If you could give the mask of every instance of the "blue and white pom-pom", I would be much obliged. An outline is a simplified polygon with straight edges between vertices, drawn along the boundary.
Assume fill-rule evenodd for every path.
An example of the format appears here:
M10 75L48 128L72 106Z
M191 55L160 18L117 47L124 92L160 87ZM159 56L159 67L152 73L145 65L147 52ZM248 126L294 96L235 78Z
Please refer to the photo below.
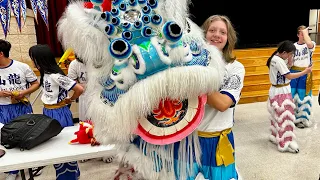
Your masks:
M132 48L128 41L124 40L126 39L118 38L120 39L116 39L111 42L109 47L109 51L112 57L116 59L126 59L130 57L132 53Z

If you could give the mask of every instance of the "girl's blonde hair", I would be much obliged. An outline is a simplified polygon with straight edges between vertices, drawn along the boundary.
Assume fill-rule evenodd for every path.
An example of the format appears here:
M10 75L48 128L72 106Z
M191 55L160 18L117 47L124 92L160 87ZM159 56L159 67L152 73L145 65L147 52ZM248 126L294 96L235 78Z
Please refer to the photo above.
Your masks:
M223 52L223 56L226 62L233 62L236 58L237 57L233 56L232 51L234 50L237 39L236 31L235 31L233 26L231 22L227 16L219 15L213 15L206 19L206 20L201 27L204 30L205 34L206 34L212 22L217 21L219 20L224 22L226 24L227 28L227 42L225 46L222 51Z

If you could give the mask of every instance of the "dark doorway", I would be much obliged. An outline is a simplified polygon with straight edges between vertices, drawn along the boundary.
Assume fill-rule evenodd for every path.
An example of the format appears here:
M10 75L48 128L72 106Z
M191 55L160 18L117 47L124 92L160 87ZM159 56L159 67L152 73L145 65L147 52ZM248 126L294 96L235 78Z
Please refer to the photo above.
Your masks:
M228 16L232 22L238 34L238 42L236 48L246 48L269 47L275 46L281 41L286 40L297 41L296 30L299 25L304 25L308 26L309 20L309 11L311 8L304 5L298 5L294 7L276 4L273 4L269 1L257 1L253 4L243 1L232 1L192 0L190 7L191 18L200 26L210 15L219 14ZM291 6L292 2L290 2Z

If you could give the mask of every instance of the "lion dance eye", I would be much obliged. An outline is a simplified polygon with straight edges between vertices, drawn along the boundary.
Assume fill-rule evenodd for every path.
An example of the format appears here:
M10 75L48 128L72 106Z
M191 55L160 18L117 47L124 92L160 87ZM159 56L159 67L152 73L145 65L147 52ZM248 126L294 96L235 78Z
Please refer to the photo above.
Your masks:
M130 57L132 53L132 48L128 41L124 40L126 39L116 39L112 41L109 47L109 51L112 57L114 57L116 59L126 59Z
M164 37L169 41L174 42L176 42L180 40L182 36L182 30L180 26L177 23L170 21L168 22L164 25L162 30L163 32Z
M132 32L128 31L124 31L122 34L122 37L127 40L130 41L133 37Z

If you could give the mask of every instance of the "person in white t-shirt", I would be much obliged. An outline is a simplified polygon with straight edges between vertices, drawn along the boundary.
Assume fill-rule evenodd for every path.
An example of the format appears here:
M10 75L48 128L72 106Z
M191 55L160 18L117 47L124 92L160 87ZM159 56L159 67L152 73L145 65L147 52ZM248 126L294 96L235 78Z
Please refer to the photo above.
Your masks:
M9 58L9 53L11 48L11 44L7 41L1 39L0 42L0 123L4 124L8 123L15 118L22 115L27 114L33 113L32 107L28 99L30 94L37 90L39 87L39 82L37 81L37 77L31 68L26 64ZM15 179L19 171L11 171L5 179Z
M294 123L299 128L309 127L312 123L310 118L312 110L312 73L301 76L301 77L291 80L291 88L292 96L294 100L296 106L295 113L296 119ZM290 69L291 72L294 73L303 71L305 68L312 65L312 55L314 51L316 46L315 42L310 39L308 32L308 28L302 25L297 28L298 41L294 44L296 48L293 65Z
M86 112L88 108L88 99L87 99L85 91L87 82L87 74L86 67L82 60L78 57L76 57L76 59L72 61L71 62L68 69L68 77L78 82L84 89L84 91L79 98L79 120L82 121L88 120L86 116Z
M25 114L32 113L32 109L31 105L26 98L28 98L31 93L35 91L39 88L39 82L37 81L37 77L31 68L27 64L16 61L9 58L9 52L11 48L11 44L4 40L0 40L0 111L1 109L0 118L0 122L4 124L8 123L13 119L21 115Z
M198 173L197 177L201 176L206 179L223 180L238 179L239 175L236 169L234 153L234 139L232 129L234 122L234 108L240 98L245 72L244 66L239 62L236 59L232 54L237 38L236 33L228 17L219 15L213 15L206 20L202 26L205 33L207 42L221 51L224 61L225 62L218 62L224 64L225 75L219 91L213 92L207 95L207 103L205 109L205 114L201 123L197 129L198 133L201 150L201 165L193 167L196 174Z
M269 75L270 81L272 85L269 91L268 110L270 114L269 118L271 122L270 131L271 129L271 134L269 137L270 141L274 143L278 146L278 150L282 152L286 151L299 153L299 149L294 132L293 132L295 125L294 123L295 121L294 111L295 105L292 98L290 84L290 80L300 77L311 72L312 67L306 67L303 71L295 73L290 73L288 66L292 65L294 53L296 51L296 47L294 45L291 41L283 41L278 45L278 49L274 52L268 60L267 65L269 69Z
M40 84L43 88L43 93L41 99L44 104L43 114L48 116L54 119L58 120L62 127L73 126L72 113L67 105L74 101L80 96L83 91L82 86L78 84L73 80L65 75L64 73L57 64L53 53L48 45L39 45L32 46L29 50L29 55L33 62L36 68L39 70L41 75ZM80 172L77 161L60 164L55 164L54 166L56 170L56 180L77 180L80 176ZM74 90L72 97L68 97L68 91Z

